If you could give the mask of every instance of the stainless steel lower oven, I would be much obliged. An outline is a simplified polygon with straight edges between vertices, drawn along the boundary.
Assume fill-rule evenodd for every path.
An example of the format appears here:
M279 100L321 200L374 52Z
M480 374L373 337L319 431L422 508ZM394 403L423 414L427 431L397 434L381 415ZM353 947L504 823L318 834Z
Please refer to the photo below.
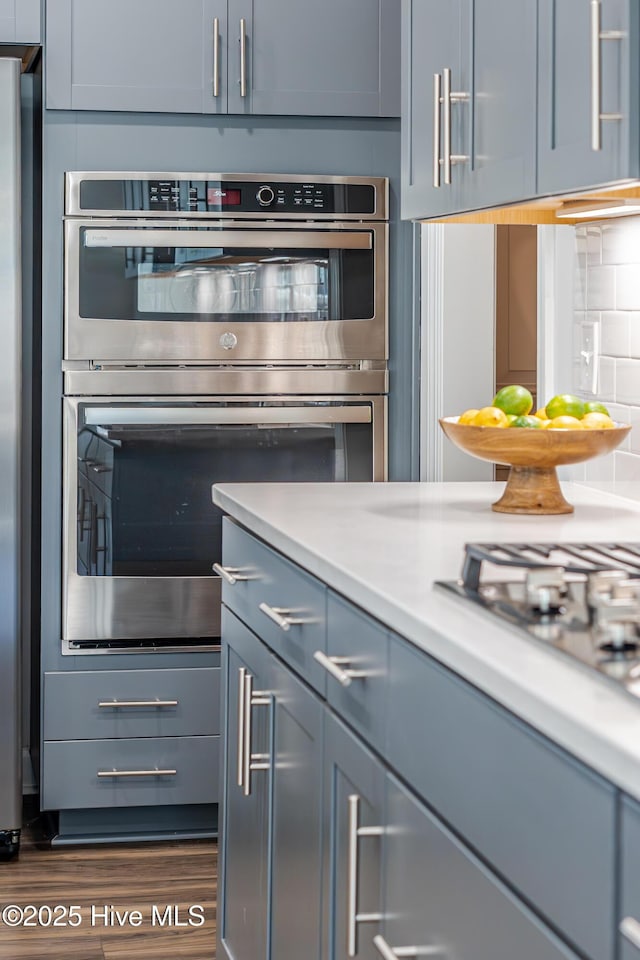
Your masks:
M386 372L382 370L249 369L245 370L100 370L67 372L64 405L63 550L63 654L210 648L219 643L220 582L212 567L221 560L221 513L211 500L211 484L220 481L362 481L386 479Z

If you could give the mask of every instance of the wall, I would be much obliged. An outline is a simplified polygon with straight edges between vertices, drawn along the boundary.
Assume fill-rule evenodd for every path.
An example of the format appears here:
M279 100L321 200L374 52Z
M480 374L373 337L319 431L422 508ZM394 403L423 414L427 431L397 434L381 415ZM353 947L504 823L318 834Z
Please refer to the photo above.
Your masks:
M582 225L575 228L575 241L573 351L573 392L588 399L597 398L605 402L614 420L631 423L633 428L623 444L611 454L594 459L574 470L573 477L589 481L640 481L640 218L629 218Z

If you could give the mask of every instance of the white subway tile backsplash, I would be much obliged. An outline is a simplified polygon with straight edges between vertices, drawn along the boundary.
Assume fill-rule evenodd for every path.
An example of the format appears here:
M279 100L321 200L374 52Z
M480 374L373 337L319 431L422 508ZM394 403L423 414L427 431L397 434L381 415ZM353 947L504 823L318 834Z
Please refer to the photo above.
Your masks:
M595 393L598 398L604 401L614 401L622 399L616 395L616 375L617 371L616 364L631 361L618 361L612 358L600 356L598 360L598 365L597 384Z
M633 217L600 225L602 261L603 264L635 264L640 263L640 218Z
M632 359L618 359L614 361L615 367L614 395L607 398L625 404L632 404L640 402L640 360Z
M630 423L632 428L626 442L626 447L631 453L640 454L640 406L628 406L629 414L627 422Z
M618 310L640 310L640 270L637 264L630 264L607 268L614 270L616 274L616 296L615 305Z
M628 312L629 326L629 332L630 336L629 343L629 356L632 358L640 359L640 313Z
M599 224L588 224L586 227L586 259L588 265L598 265L602 263L602 226Z
M621 357L628 358L630 337L629 330L629 319L628 314L621 312L602 312L600 330L600 351L605 356Z
M636 481L640 480L640 457L636 455L618 450L613 453L615 463L614 472L614 479L617 481Z
M616 287L616 273L621 269L613 266L588 266L586 272L587 310L610 310L615 305Z

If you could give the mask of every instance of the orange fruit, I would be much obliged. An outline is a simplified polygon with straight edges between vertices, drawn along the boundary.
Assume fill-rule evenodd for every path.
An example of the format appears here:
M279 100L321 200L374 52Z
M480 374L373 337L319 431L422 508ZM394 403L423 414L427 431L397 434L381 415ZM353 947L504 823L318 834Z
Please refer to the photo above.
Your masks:
M548 424L544 424L546 429L582 429L582 424L580 420L573 416L567 415L561 415L549 420Z
M550 420L563 416L570 416L579 419L582 417L585 411L585 402L576 396L569 394L556 395L546 404L545 408L547 415Z
M514 384L503 387L496 393L492 405L502 410L507 414L511 414L517 416L527 415L531 411L533 404L533 399L531 393L523 386Z
M478 409L470 408L461 414L458 419L458 424L470 424L479 411Z
M503 428L507 427L509 422L506 414L502 409L492 406L481 408L472 421L473 425L480 426L498 427Z
M546 407L542 407L535 412L534 416L542 420L548 420L549 418L546 411Z
M584 429L610 429L616 427L611 417L600 412L595 411L586 413L580 422Z

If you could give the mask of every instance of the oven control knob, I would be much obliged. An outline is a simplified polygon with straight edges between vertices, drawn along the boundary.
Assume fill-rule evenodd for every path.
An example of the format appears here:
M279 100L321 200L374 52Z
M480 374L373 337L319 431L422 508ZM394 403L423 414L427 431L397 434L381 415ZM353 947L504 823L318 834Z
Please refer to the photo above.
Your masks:
M231 350L235 348L238 342L236 335L232 333L227 331L222 334L219 338L219 343L222 348L226 350Z
M275 196L274 190L269 185L263 185L257 190L256 198L261 206L268 206L273 203Z

